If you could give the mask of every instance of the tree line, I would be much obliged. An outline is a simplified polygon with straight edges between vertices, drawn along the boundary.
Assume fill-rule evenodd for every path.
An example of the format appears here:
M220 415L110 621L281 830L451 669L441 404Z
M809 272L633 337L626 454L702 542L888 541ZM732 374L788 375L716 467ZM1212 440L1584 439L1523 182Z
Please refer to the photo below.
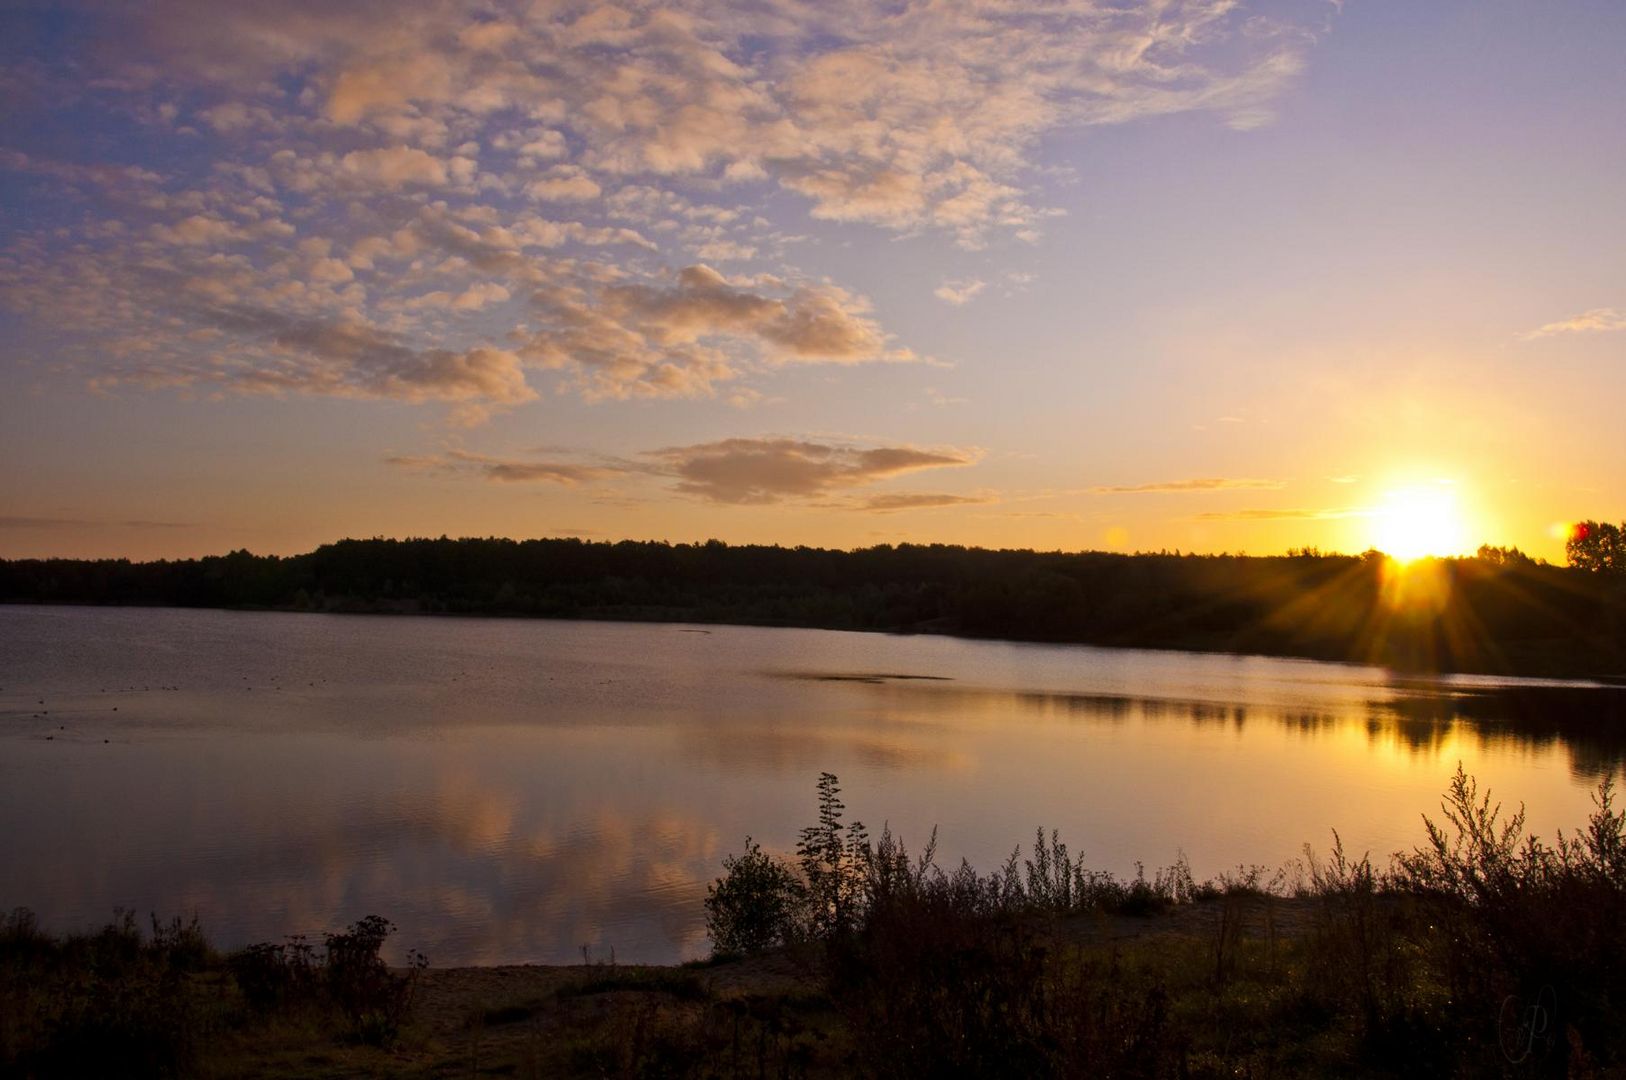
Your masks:
M1348 556L1303 549L1284 556L1074 553L901 544L846 551L805 547L556 539L346 539L291 558L243 552L188 560L0 560L0 601L66 604L137 605L387 613L433 613L723 623L951 634L1035 641L1232 651L1381 663L1405 668L1495 672L1615 674L1626 670L1626 565L1616 527L1587 523L1589 537L1616 545L1594 559L1587 548L1565 568L1530 559L1514 549L1484 547L1476 557L1430 561L1408 571L1397 588L1395 565L1377 552Z

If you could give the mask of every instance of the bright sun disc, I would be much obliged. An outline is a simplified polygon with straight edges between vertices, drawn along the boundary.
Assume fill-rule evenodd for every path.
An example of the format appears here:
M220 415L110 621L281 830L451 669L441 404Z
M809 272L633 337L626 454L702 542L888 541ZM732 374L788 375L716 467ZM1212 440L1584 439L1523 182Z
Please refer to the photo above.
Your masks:
M1373 543L1377 549L1403 562L1425 557L1458 554L1462 551L1466 532L1453 492L1447 485L1437 484L1404 488L1388 492L1383 503L1373 511Z

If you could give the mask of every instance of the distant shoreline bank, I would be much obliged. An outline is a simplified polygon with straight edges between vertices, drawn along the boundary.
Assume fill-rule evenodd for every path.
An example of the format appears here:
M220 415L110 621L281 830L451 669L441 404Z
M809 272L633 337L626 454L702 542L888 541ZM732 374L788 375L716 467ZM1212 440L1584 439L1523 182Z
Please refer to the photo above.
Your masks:
M0 560L0 602L387 615L433 614L793 628L938 635L970 639L1297 658L1385 667L1394 671L1626 680L1626 576L1548 565L1496 548L1471 558L1426 560L1402 566L1375 552L1354 556L1302 552L1283 556L1071 553L913 545L852 550L634 542L373 539L340 541L296 557L256 556L244 551L204 559L134 563L122 560Z

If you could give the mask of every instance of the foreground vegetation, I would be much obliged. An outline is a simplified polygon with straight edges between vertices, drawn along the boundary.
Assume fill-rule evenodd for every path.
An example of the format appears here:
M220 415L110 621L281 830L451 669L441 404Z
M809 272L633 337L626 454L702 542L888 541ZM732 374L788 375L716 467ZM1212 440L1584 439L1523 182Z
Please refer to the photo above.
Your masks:
M145 936L127 916L98 933L61 939L40 933L24 912L0 925L0 1076L876 1076L1348 1077L1626 1076L1626 823L1606 780L1585 829L1549 843L1524 834L1522 812L1507 815L1459 771L1420 845L1383 868L1334 848L1270 875L1255 866L1199 884L1184 864L1125 880L1088 869L1051 833L992 873L938 867L931 845L915 856L885 830L874 842L860 823L846 823L835 776L820 778L819 817L787 859L748 841L707 894L706 917L717 955L677 969L589 962L573 968L427 970L421 958L392 971L379 958L390 925L371 917L313 947L300 939L219 955L192 924L156 922Z
M0 1075L34 1077L145 1077L236 1074L246 1053L269 1044L338 1042L380 1048L394 1045L408 1021L415 987L426 960L412 952L404 970L390 970L379 953L394 927L374 915L343 931L326 935L319 949L301 938L253 946L228 956L211 948L197 923L151 921L151 934L144 934L128 911L98 932L61 938L40 932L31 913L21 908L0 920Z
M1410 669L1561 674L1626 674L1626 562L1607 527L1594 526L1563 568L1533 561L1514 550L1483 548L1477 558L1426 561L1401 576L1383 555L1324 555L1309 551L1278 557L1038 552L910 545L846 551L775 547L557 540L345 540L289 559L243 552L196 560L132 563L122 560L0 560L0 601L87 604L148 604L352 612L449 613L731 623L956 634L1026 640L1248 652L1382 663Z
M822 959L826 993L850 1041L853 1065L868 1075L1249 1076L1626 1076L1626 818L1615 809L1612 779L1601 784L1585 830L1549 843L1524 833L1523 810L1508 816L1459 769L1422 845L1382 868L1347 855L1335 835L1333 851L1270 875L1256 866L1199 885L1184 864L1127 882L1087 869L1041 830L1027 859L1018 852L995 874L936 866L931 845L914 860L890 834L871 844L861 823L843 826L835 777L821 779L819 823L804 831L795 862L776 859L748 842L707 896L708 926L720 951L813 948ZM1109 918L1183 910L1205 914L1183 922L1190 932L1105 940L1088 930Z

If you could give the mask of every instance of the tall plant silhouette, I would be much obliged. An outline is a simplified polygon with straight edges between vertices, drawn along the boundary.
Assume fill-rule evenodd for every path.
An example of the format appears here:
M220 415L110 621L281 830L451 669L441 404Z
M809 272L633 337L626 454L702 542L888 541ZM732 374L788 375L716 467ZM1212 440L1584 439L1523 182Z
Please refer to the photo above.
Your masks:
M827 937L846 934L856 926L864 902L871 851L867 832L861 821L854 821L844 827L841 819L846 808L840 799L840 785L836 775L824 771L818 781L818 823L803 829L796 849L807 889L810 927L816 936Z

